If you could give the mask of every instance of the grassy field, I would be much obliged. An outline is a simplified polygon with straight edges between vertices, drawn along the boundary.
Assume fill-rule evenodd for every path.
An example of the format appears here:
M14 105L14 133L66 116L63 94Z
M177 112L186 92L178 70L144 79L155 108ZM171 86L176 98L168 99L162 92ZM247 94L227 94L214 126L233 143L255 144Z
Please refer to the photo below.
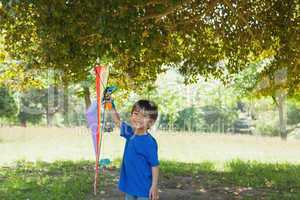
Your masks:
M222 199L226 200L251 199L266 199L296 200L300 199L300 165L284 164L266 164L255 162L247 162L236 160L227 163L225 169L221 171L217 170L213 163L206 162L194 164L165 161L161 162L160 189L160 200L197 200L201 199L210 200ZM94 196L92 191L93 179L93 170L94 164L89 161L82 161L78 162L68 161L57 161L53 163L37 162L33 163L29 162L17 162L15 166L5 167L0 167L0 199L11 200L28 199L37 200L41 200L45 199L50 200L100 200L98 199L112 200L123 199L123 195L117 190L118 172L116 168L105 169L100 171L100 185L98 191L98 195Z
M154 134L159 144L159 155L160 159L169 160L174 160L184 162L196 162L211 161L221 165L227 161L235 159L240 159L244 161L253 160L264 162L281 162L300 163L300 140L294 140L282 141L278 138L265 138L256 136L234 135L221 135L186 134L175 134L164 132L159 132ZM35 161L37 160L44 161L67 160L94 160L94 155L91 136L89 130L85 128L25 128L14 127L10 128L0 128L0 147L1 151L0 158L0 165L8 164L17 160ZM102 156L112 159L120 158L122 155L124 141L116 132L105 135L102 151Z
M160 200L197 200L201 199L210 200L261 199L300 200L300 140L294 140L282 141L277 138L264 138L252 136L188 134L176 134L160 132L153 135L157 138L159 146L159 153L161 161L160 190ZM21 199L28 200L72 200L76 199L89 200L112 200L123 199L123 195L117 190L118 174L118 169L123 150L124 140L118 136L117 132L105 135L104 139L103 156L114 160L113 164L110 168L101 170L100 184L98 195L94 197L92 188L94 167L94 155L90 133L87 128L23 128L14 127L0 129L0 200L17 200Z

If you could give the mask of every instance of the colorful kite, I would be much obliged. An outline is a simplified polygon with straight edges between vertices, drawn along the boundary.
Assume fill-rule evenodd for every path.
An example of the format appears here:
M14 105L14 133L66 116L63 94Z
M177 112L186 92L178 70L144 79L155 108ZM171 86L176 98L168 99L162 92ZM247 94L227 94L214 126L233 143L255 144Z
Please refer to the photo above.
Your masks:
M87 109L86 114L86 116L89 128L91 129L95 154L96 159L95 166L94 188L94 193L96 196L97 192L98 179L99 171L99 167L101 148L103 140L103 124L105 124L105 107L108 107L103 104L103 98L104 88L106 88L106 85L108 77L109 71L107 67L96 65L94 69L95 69L96 77L96 94L97 96L96 101L92 102L91 106Z

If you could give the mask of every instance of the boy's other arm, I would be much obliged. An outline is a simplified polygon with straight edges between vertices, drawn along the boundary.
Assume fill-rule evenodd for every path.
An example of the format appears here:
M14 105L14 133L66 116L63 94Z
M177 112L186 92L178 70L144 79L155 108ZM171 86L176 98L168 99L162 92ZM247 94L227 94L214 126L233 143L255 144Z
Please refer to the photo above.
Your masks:
M158 184L159 171L159 167L158 166L154 166L153 168L152 166L152 185L153 185L157 186Z
M152 168L152 185L150 189L149 195L149 199L152 200L157 200L159 198L158 189L158 182L159 170L159 166L155 166L153 167Z

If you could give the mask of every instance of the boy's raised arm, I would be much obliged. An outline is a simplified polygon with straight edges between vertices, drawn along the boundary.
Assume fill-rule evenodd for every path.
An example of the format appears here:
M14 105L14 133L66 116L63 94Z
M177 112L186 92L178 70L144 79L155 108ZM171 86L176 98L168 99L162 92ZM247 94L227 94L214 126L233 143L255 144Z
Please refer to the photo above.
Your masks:
M120 121L120 117L119 114L116 110L114 105L112 109L111 109L113 120L116 125L116 126L120 127L121 119Z
M115 107L114 100L111 95L113 91L110 90L110 87L109 87L105 89L104 98L103 98L104 100L104 104L109 103L107 104L111 104L112 105L108 107L110 107L109 112L111 112L113 119L113 120L116 125L116 126L120 127L121 120L120 119L119 113L117 112Z

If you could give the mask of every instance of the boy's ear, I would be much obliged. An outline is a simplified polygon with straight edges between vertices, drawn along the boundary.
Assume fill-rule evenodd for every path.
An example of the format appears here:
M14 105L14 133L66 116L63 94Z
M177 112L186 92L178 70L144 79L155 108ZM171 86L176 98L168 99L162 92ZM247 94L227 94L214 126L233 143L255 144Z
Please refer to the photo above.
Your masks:
M149 123L148 129L152 127L154 125L155 121L154 120L150 118Z

